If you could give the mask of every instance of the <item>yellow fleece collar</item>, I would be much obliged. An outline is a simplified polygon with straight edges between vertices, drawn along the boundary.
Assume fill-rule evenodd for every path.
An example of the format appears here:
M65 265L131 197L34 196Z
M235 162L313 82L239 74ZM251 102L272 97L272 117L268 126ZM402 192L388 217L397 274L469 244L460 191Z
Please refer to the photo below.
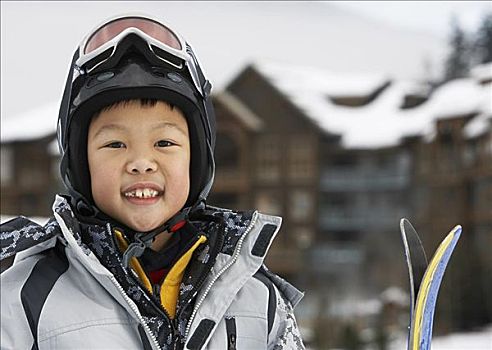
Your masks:
M193 253L199 246L207 241L207 239L204 235L200 235L197 240L189 250L184 253L172 267L161 284L160 289L160 295L157 296L160 300L162 306L167 311L171 318L175 318L176 309L179 293L179 288L186 268L191 259ZM132 257L130 261L130 266L137 275L148 291L153 294L152 284L149 278L146 274L139 261L136 257ZM123 252L127 249L128 243L120 230L114 230L119 249Z

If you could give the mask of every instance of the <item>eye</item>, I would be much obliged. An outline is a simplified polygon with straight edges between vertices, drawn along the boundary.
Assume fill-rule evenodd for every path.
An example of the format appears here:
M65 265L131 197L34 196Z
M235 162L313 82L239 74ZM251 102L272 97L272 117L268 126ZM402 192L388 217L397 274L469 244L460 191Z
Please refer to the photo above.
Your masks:
M159 140L161 141L156 142L156 146L159 147L167 147L172 146L175 144L171 142L166 140Z
M122 142L116 141L114 142L108 143L108 144L103 147L110 148L124 148L125 146Z

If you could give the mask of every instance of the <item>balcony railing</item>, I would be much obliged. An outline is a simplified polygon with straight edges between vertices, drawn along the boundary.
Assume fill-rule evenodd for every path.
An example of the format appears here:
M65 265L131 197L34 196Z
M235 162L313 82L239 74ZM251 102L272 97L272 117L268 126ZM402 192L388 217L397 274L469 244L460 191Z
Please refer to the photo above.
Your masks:
M324 230L365 230L369 227L372 229L387 229L398 228L399 220L407 214L407 211L401 208L367 208L363 210L349 209L343 210L327 207L322 207L320 210L319 221L319 227Z
M342 170L332 169L323 173L320 180L321 189L325 191L342 190L346 191L395 190L402 189L409 185L410 181L410 177L409 174L398 172L375 172L351 170Z
M357 246L338 246L331 244L329 245L320 245L312 248L308 254L309 264L314 271L321 272L329 272L339 274L343 271L346 271L356 267L363 263L365 255L362 249Z

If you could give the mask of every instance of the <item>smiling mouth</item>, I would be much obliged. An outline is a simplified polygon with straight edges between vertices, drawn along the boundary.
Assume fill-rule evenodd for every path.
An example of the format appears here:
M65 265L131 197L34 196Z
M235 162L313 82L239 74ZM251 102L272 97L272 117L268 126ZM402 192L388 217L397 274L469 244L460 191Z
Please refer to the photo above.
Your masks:
M128 198L132 198L145 199L154 198L158 197L162 195L162 192L153 189L147 188L141 188L143 189L138 189L126 192L123 193L124 196Z

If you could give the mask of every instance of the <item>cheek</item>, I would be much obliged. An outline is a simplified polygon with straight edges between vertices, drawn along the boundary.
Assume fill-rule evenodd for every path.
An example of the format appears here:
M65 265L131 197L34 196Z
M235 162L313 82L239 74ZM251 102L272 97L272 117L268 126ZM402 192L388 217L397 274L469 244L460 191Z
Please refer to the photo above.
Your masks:
M169 181L170 188L168 188L172 194L175 199L180 201L185 202L188 196L190 186L189 169L189 162L175 162L169 173L171 175Z
M89 167L91 179L91 188L93 197L97 205L100 198L108 198L114 191L115 185L118 186L117 177L113 167L108 160L92 159L89 158Z

